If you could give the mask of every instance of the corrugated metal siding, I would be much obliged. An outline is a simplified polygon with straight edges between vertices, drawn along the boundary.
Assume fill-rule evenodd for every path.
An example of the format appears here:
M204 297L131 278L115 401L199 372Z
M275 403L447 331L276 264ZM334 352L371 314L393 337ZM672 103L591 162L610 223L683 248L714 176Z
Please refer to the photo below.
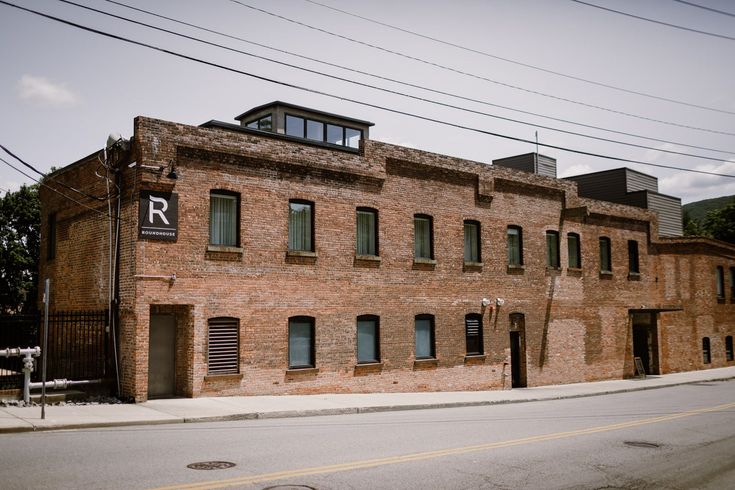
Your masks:
M656 177L640 173L627 168L625 169L626 179L626 192L633 192L645 190L654 192L658 192L658 182Z
M657 212L659 221L659 236L683 236L683 230L681 199L652 192L648 193L648 208Z
M556 178L557 170L556 164L556 160L552 158L542 155L538 155L537 160L537 169L536 174Z
M533 154L527 154L493 160L493 165L497 165L527 172L534 173L534 161Z
M625 204L645 209L649 207L648 196L649 191L644 190L627 194L626 200Z
M568 177L567 179L578 183L578 192L581 197L586 197L601 200L619 203L626 203L626 177L625 169L622 168L585 175Z

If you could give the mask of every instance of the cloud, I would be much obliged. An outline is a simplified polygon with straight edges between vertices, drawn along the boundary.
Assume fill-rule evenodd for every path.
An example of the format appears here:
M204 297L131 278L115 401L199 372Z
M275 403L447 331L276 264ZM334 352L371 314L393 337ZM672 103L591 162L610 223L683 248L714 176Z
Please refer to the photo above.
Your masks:
M80 102L80 98L70 90L66 88L65 84L55 83L45 78L26 74L21 77L17 84L18 95L21 99L41 106L52 107L72 107L76 105Z
M699 200L735 194L735 178L710 175L687 172L679 172L659 180L659 192L670 195L681 197L683 202L691 202ZM694 167L694 169L704 171L722 174L735 175L735 160L730 160L715 164L705 164Z

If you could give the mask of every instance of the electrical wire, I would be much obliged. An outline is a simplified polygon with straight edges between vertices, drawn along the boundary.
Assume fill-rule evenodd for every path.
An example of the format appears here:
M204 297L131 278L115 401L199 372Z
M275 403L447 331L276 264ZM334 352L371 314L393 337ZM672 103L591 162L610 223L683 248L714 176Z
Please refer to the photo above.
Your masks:
M712 161L722 161L717 158L642 145L610 139L538 124L462 107L377 86L326 73L273 59L198 38L167 29L155 26L142 22L76 3L70 0L58 0L65 3L131 23L183 38L230 51L264 60L291 68L326 77L391 94L400 96L439 106L453 109L524 125L601 141L671 154Z
M469 52L524 67L561 77L594 85L626 93L700 109L714 112L735 115L735 111L730 111L723 109L701 105L621 87L553 70L528 63L500 56L481 50L424 34L364 16L313 0L302 0L309 3L381 26L435 42ZM674 0L684 3L689 3L682 0Z
M733 150L725 150L695 145L616 130L528 111L457 94L431 88L375 74L303 55L218 31L200 26L113 0L104 0L110 3L152 16L209 33L257 46L262 48L355 73L430 92L471 102L503 109L555 121L635 138L720 153L731 155L735 153ZM106 15L112 15L102 11ZM332 76L327 74L323 76Z
M705 128L667 121L584 102L534 90L511 84L454 68L411 55L352 38L317 27L244 3L239 0L228 0L231 2L241 6L313 30L357 44L405 58L443 70L513 89L553 99L624 116L672 126L706 132L731 136L735 136L735 133L726 132L713 129Z
M673 1L694 7L706 10L715 13L727 16L735 17L735 13L732 13L716 9L685 0L673 0Z
M584 5L625 16L677 29L728 40L735 41L735 37L709 32L669 23L636 15L590 3L580 0L570 0L573 2Z
M242 75L247 77L266 82L363 106L408 117L481 134L576 154L620 162L631 163L654 167L722 177L735 178L734 174L724 174L655 163L596 153L588 151L533 141L525 138L517 137L441 120L348 97L334 94L267 77L181 53L165 48L86 26L25 7L13 4L4 0L0 0L0 4L6 5L51 20L95 34L153 50L196 63Z

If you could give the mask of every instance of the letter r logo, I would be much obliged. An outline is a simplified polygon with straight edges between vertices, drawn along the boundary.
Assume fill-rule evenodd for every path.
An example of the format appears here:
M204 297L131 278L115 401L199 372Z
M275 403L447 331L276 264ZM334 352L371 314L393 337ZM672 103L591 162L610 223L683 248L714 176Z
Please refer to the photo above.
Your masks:
M166 199L149 195L149 208L148 219L149 223L154 224L154 214L158 215L165 225L169 225L170 224L164 214L168 207L168 203ZM162 204L161 205L160 209L156 209L156 203Z

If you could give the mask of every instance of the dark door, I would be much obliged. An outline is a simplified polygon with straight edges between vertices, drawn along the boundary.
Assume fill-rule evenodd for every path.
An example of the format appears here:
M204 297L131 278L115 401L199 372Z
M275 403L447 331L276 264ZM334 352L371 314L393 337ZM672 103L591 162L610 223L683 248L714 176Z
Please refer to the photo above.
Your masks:
M525 345L522 331L510 331L511 363L511 379L513 388L520 387L526 387L525 366Z
M634 313L632 325L633 331L633 357L640 357L647 375L659 375L657 327L657 319L655 314L646 312L647 313Z
M175 357L176 323L173 315L151 315L150 320L148 378L148 398L161 398L174 396L175 390Z

